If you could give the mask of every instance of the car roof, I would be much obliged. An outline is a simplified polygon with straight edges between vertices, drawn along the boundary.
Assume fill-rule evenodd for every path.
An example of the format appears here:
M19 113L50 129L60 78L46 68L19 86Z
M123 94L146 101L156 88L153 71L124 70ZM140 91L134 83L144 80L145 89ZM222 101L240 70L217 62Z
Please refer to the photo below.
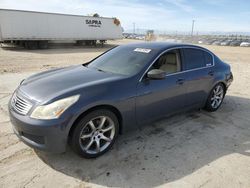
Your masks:
M210 50L207 50L207 49L200 46L190 44L180 43L161 42L141 42L139 43L132 43L124 45L121 46L124 46L138 48L142 48L155 49L159 51L164 51L168 49L174 48L189 47L193 47L203 49L208 51Z

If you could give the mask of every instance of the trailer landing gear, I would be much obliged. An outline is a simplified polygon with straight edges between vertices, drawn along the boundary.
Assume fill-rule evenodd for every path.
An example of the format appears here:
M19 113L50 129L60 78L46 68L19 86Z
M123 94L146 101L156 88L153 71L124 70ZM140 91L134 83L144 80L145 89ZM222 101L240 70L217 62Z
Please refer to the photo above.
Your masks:
M97 40L87 40L83 41L77 41L77 45L81 45L85 43L86 46L95 46L96 48L97 44ZM99 41L101 45L102 48L106 42L106 40L99 40Z
M101 46L102 48L106 42L106 40L100 40Z

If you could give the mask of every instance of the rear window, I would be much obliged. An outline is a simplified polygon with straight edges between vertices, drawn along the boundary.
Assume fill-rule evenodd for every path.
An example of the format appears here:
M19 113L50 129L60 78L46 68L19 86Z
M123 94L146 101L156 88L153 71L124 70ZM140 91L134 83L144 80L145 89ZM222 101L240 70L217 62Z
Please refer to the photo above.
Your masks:
M213 65L213 60L212 56L208 53L202 50L197 49L187 48L188 49L183 49L183 52L185 60L185 70L187 70L199 68L205 67Z
M205 66L212 66L213 64L213 59L212 55L207 52L203 51L205 60Z

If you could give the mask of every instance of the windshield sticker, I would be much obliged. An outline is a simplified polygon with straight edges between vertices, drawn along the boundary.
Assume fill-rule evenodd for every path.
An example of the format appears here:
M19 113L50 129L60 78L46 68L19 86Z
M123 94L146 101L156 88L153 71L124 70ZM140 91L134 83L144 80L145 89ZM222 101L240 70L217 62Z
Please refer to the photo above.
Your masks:
M136 52L147 53L148 53L152 50L150 49L141 48L137 48L133 50Z

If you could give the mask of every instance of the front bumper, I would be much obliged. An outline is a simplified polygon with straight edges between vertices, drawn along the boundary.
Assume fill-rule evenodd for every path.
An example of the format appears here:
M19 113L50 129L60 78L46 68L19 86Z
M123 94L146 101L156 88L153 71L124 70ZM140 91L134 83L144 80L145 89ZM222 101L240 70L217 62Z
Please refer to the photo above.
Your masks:
M61 153L66 151L68 132L67 125L69 124L70 120L64 119L42 120L33 119L28 116L24 116L17 113L13 110L10 104L9 105L9 112L10 120L13 126L13 130L20 140L22 140L24 143L33 148L50 152L57 153Z

